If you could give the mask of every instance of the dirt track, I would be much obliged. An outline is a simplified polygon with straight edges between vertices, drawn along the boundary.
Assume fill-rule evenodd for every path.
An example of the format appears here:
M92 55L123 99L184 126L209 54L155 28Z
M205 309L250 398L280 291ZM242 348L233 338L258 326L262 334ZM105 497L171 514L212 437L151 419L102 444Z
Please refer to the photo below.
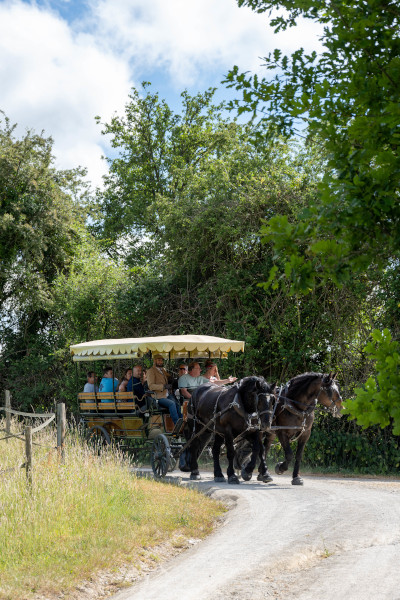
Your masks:
M372 480L305 477L305 487L292 486L290 476L276 476L273 483L265 484L252 481L235 486L224 484L214 484L210 474L202 474L204 478L198 485L215 497L231 503L232 507L223 525L209 538L160 567L135 586L114 596L113 600L223 600L262 600L266 599L295 600L400 600L400 482ZM183 484L189 481L183 476Z

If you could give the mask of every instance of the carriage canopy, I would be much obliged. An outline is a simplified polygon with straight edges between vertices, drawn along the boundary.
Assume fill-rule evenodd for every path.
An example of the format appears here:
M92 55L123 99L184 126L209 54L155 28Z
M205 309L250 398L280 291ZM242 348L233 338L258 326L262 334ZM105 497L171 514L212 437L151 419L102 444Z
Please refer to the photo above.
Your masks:
M229 352L235 352L244 351L244 342L217 337L198 335L170 335L167 336L98 340L72 345L70 349L74 361L85 361L113 359L139 358L150 352L160 354L166 358L175 358L179 359L190 358L226 358Z

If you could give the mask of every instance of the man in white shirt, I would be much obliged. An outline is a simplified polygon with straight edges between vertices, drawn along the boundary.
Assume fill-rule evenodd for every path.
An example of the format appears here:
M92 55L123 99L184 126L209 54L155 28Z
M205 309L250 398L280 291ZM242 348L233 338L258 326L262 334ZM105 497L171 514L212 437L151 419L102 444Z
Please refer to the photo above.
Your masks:
M210 380L207 378L201 375L201 368L199 362L192 362L188 367L188 373L181 376L178 381L179 388L181 393L185 398L190 399L191 397L191 391L201 385L206 383L210 384Z
M99 389L97 385L95 386L96 381L97 381L97 377L93 371L89 371L87 374L87 382L84 387L84 393L94 393L95 391L95 387L96 387L96 394L99 390Z

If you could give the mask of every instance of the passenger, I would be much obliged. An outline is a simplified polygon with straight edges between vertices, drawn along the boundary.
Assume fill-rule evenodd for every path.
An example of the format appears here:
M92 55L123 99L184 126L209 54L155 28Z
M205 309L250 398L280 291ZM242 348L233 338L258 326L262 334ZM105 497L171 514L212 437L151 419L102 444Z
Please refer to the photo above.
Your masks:
M183 362L178 368L178 376L173 380L172 387L172 391L175 396L179 399L180 399L180 393L179 386L178 382L180 377L188 373L188 367Z
M128 392L132 392L136 397L138 401L137 404L141 408L147 405L143 397L146 392L146 390L144 386L145 382L144 374L141 365L135 365L133 368L133 376L129 381L127 387Z
M172 386L169 383L169 375L163 366L164 362L162 355L154 355L153 366L147 372L147 383L150 391L155 391L158 402L159 405L168 409L174 424L182 417L182 415L179 401L171 393Z
M123 378L122 378L119 383L118 390L120 392L124 392L128 391L127 386L132 377L132 370L133 369L129 368L125 371Z
M96 391L96 394L99 390L98 386L96 384L97 380L97 376L93 371L89 371L88 373L87 371L87 383L85 384L83 392L86 393L93 393ZM85 401L89 402L92 400L87 400Z
M211 361L207 361L205 367L205 372L204 376L212 383L219 385L224 385L229 383L233 383L238 378L230 376L226 379L221 379L218 372L218 368L216 364Z
M209 379L201 375L201 368L199 362L191 362L188 367L188 373L181 376L178 381L179 388L182 395L187 399L191 399L191 391L196 388L205 383L210 383Z
M103 373L103 377L100 383L99 390L100 393L107 392L111 393L118 390L118 379L114 378L113 380L113 370L111 366L105 366ZM113 402L112 398L108 399L102 399L102 402Z

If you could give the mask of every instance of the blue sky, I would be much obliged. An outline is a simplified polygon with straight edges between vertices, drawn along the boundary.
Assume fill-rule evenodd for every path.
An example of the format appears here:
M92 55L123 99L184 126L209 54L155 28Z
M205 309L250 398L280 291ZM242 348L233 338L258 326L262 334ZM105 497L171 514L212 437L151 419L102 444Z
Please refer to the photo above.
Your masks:
M145 79L177 110L183 88L194 94L211 86L219 87L218 100L232 95L219 83L235 63L243 70L262 72L261 58L277 47L289 54L299 47L320 50L319 36L321 31L310 21L300 23L298 27L276 36L269 26L267 16L254 13L247 8L238 8L235 0L0 0L0 107L12 121L18 123L20 133L29 128L53 136L57 167L69 168L79 165L88 167L89 179L99 185L106 166L100 155L109 153L107 142L93 118L99 114L105 122L116 112L121 114L131 88Z

